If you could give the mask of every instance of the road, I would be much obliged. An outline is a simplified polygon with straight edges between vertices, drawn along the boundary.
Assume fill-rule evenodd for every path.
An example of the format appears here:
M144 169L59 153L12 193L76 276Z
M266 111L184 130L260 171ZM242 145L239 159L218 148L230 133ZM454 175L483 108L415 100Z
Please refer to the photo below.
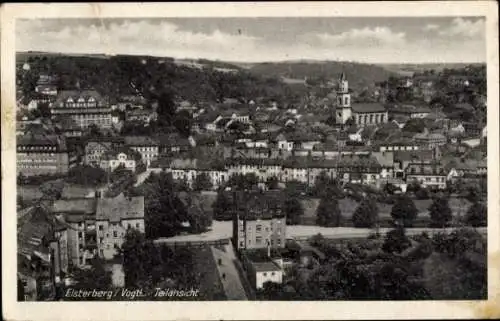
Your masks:
M232 248L232 244L228 244L230 245L225 246L225 251L216 248L212 246L211 248L217 267L219 274L220 279L222 283L226 296L228 300L248 300L243 286L240 279L237 269L234 264L235 258L234 252Z
M373 233L374 229L367 229L347 227L323 227L315 226L295 225L293 226L287 226L287 238L303 238L312 236L320 233L326 238L334 239L349 238L362 238L367 237ZM168 238L161 238L154 241L157 243L182 242L211 241L226 239L232 237L232 221L214 221L210 231L199 234L181 235ZM437 229L427 228L408 228L406 231L407 235L417 235L425 231L431 234L440 231L444 231L451 232L454 228ZM379 232L382 235L386 234L392 228L380 228ZM485 234L488 228L477 228L481 233Z

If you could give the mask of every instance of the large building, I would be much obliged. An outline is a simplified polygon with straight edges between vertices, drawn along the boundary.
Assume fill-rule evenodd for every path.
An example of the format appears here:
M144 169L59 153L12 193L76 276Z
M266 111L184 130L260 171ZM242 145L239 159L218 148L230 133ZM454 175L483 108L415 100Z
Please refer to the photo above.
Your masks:
M17 137L17 151L16 155L17 161L17 173L26 176L47 175L64 174L68 172L69 168L76 164L77 154L68 149L65 138L60 136L52 135L41 135L30 134Z
M286 217L281 207L283 202L282 195L278 193L270 192L264 194L247 192L246 194L236 193L235 215L233 217L233 241L237 250L248 249L285 248L286 232Z
M348 86L348 82L344 73L342 72L337 89L336 97L337 97L335 114L336 124L340 125L344 125L352 118L355 124L361 127L368 125L375 125L388 122L388 113L385 107L378 103L359 103L351 104L351 97Z
M92 125L102 128L110 128L112 125L111 108L109 104L97 91L91 90L75 91L72 90L68 91L61 91L58 95L56 100L50 106L52 117L66 118L70 118L79 126L84 129L85 129Z
M88 266L93 258L98 257L105 259L112 259L122 245L127 229L132 228L144 232L144 196L130 197L121 194L113 198L96 198L66 199L56 200L51 209L52 215L64 223L63 228L58 229L55 233L61 244L58 259L63 271L70 267L83 267Z
M127 136L123 139L125 139L125 145L136 151L140 153L142 157L142 161L149 167L151 164L151 162L157 159L159 155L159 144L158 140L147 136Z

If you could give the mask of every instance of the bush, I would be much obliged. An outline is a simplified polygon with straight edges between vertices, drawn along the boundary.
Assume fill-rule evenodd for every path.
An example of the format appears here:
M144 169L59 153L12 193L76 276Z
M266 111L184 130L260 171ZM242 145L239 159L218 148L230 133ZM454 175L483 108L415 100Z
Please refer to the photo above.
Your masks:
M481 203L474 203L469 208L465 217L465 223L470 226L477 227L486 227L487 225L487 208L485 204Z
M107 175L106 171L100 168L87 165L80 165L74 167L69 170L66 180L69 183L81 185L86 186L94 186L102 184L107 181Z
M378 216L378 208L376 202L368 198L366 198L360 203L353 214L352 219L354 226L358 228L370 228L377 224Z

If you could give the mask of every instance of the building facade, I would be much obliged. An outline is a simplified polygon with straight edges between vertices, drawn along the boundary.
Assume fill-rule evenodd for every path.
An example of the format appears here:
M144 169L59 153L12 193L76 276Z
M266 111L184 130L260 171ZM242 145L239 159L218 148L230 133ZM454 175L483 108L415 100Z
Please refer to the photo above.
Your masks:
M50 105L51 114L53 118L68 118L74 121L79 126L84 129L85 129L92 125L102 128L110 128L112 124L111 108L107 102L98 92L91 90L86 90L82 91L62 91L59 93L55 102Z
M60 136L50 135L32 135L18 136L17 141L16 152L17 172L25 176L48 175L63 174L67 173L69 169L76 164L77 156L75 152L68 149L65 138Z

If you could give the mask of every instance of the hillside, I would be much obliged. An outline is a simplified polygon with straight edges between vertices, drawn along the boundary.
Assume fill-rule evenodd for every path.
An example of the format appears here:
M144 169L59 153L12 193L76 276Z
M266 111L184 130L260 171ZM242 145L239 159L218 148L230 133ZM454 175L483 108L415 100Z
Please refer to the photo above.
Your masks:
M274 62L253 64L248 68L249 72L255 75L266 76L278 76L290 79L299 79L310 78L327 80L336 80L343 71L345 73L350 85L354 89L358 89L370 86L377 82L386 80L391 76L395 76L396 74L382 67L374 65L350 62L343 62L329 61L325 62L319 61L291 61L289 62Z

